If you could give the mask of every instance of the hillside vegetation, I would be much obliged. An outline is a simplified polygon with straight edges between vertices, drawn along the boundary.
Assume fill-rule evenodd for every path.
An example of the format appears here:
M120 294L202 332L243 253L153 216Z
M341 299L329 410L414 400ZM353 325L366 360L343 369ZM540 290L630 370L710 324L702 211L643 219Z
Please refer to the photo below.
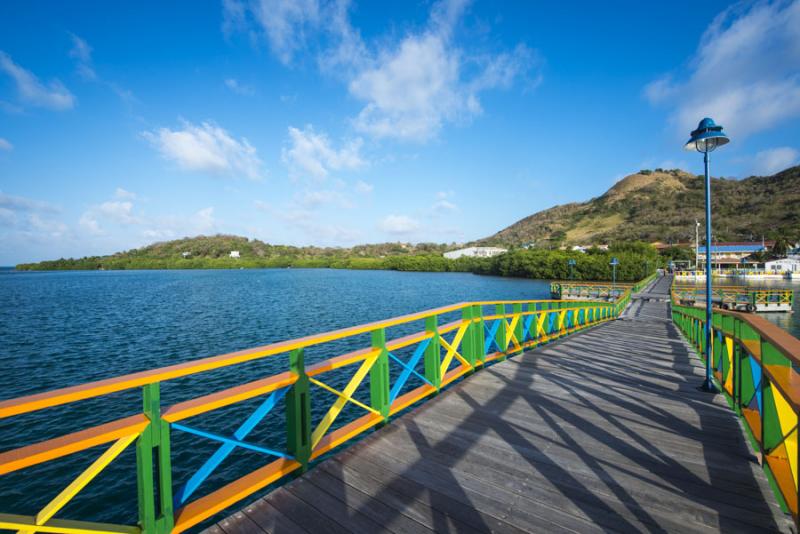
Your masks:
M348 248L327 248L276 246L238 236L219 235L195 237L160 243L112 255L48 261L17 265L18 270L125 270L132 269L295 268L380 269L403 271L457 272L545 279L564 279L570 275L567 259L575 259L577 263L573 274L577 280L599 280L611 278L610 258L617 255L621 263L617 271L619 281L638 281L665 262L650 245L642 243L616 244L608 251L592 250L586 254L562 251L514 249L505 254L491 258L477 258L463 257L452 261L443 257L444 245L379 244ZM232 250L239 250L240 258L228 257Z
M535 213L476 243L484 245L523 245L533 243L541 247L556 247L562 245L600 244L618 241L685 242L694 241L694 221L704 219L704 191L703 178L678 170L645 170L622 179L603 195L585 202L565 204ZM714 216L714 231L719 241L732 241L786 238L790 240L800 240L800 165L768 177L752 177L740 180L712 179L712 208Z

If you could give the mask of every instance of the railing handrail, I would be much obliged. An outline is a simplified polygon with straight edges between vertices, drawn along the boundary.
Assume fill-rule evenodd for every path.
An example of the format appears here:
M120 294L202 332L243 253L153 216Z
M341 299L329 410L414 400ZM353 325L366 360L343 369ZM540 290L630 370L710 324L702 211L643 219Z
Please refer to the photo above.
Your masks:
M320 344L424 319L437 315L463 310L472 305L486 306L491 305L545 303L560 303L564 301L550 299L508 300L463 302L390 318L255 347L148 370L113 377L48 391L0 401L0 419L32 412L38 410L88 399L147 385L223 368ZM575 306L598 305L608 305L611 303L599 301L582 301Z
M739 320L746 323L758 333L762 337L769 341L773 346L795 365L800 366L800 340L793 336L785 330L764 318L757 315L729 310L719 309L715 308L713 312L715 314L734 317ZM673 303L675 308L698 309L696 308L690 308L679 304ZM677 309L678 313L694 317L690 314L684 313L681 309ZM699 319L704 323L706 318L702 317L695 317ZM734 332L725 332L729 334L734 335Z

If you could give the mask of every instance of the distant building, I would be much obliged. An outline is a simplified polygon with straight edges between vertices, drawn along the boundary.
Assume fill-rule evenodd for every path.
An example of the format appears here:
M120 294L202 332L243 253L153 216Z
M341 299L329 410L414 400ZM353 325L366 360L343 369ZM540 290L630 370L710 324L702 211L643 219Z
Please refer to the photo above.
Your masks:
M191 254L190 252L186 251L185 251L181 254L183 258L188 258Z
M444 253L444 257L450 259L456 259L462 257L492 257L507 252L507 249L498 247L469 247Z
M711 262L712 266L736 268L750 265L757 262L747 260L747 257L755 253L768 251L774 245L774 241L762 241L758 242L721 242L713 243L711 247ZM705 264L706 259L705 252L705 245L703 244L697 248L698 260L701 264Z
M785 272L800 273L800 259L794 258L783 258L780 259L769 261L765 263L765 270L768 271Z
M239 259L240 257L240 251L236 250L234 250L230 252L229 257Z

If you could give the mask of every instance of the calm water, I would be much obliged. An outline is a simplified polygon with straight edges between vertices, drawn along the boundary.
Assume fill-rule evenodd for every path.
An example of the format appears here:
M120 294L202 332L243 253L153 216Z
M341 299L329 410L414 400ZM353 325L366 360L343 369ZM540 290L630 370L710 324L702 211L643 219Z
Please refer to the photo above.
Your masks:
M467 300L522 299L549 298L549 284L539 281L486 277L456 273L403 273L380 271L296 270L137 271L22 273L0 269L0 399L6 399L334 329ZM0 451L58 436L138 412L141 404L139 391L111 395L0 421ZM131 446L56 517L136 523L135 447ZM33 515L103 451L102 447L0 477L0 511ZM170 382L162 387L162 401L166 405L286 370L287 357L278 356L248 364ZM174 483L176 490L216 448L216 443L173 431L172 448ZM229 436L260 402L260 398L194 418L184 423ZM246 473L269 460L258 453L236 451L197 491L195 498ZM249 436L247 441L281 449L285 446L285 423L282 403ZM307 352L307 360L313 361L369 345L368 335ZM326 392L312 394L315 422L333 401ZM339 389L354 371L354 367L336 376L323 375L322 380ZM388 338L423 329L419 323L410 328L396 328L386 334ZM365 413L353 407L341 415L336 425ZM369 402L366 382L357 398ZM409 379L408 389L420 384ZM396 354L407 359L408 352Z

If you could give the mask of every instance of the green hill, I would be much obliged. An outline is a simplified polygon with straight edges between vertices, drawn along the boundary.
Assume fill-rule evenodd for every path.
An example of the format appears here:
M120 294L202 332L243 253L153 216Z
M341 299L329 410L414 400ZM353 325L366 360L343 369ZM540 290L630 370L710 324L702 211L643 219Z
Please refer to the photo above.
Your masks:
M419 265L421 270L441 270L434 264L443 262L442 252L456 247L452 245L425 243L414 244L404 243L388 243L361 245L350 248L326 247L300 247L268 244L256 239L230 235L200 236L156 243L151 245L105 256L95 256L73 259L62 259L17 265L17 270L128 269L162 269L284 267L327 267L368 269ZM238 257L230 257L233 251L238 251Z
M602 244L615 241L686 242L694 240L694 221L704 219L704 193L703 178L678 170L645 170L622 179L603 195L585 202L565 204L535 213L476 243L483 245L523 245L531 243L542 246ZM719 241L733 241L784 237L794 241L800 239L800 165L771 176L754 176L740 180L712 179L712 207L714 218L714 233Z

